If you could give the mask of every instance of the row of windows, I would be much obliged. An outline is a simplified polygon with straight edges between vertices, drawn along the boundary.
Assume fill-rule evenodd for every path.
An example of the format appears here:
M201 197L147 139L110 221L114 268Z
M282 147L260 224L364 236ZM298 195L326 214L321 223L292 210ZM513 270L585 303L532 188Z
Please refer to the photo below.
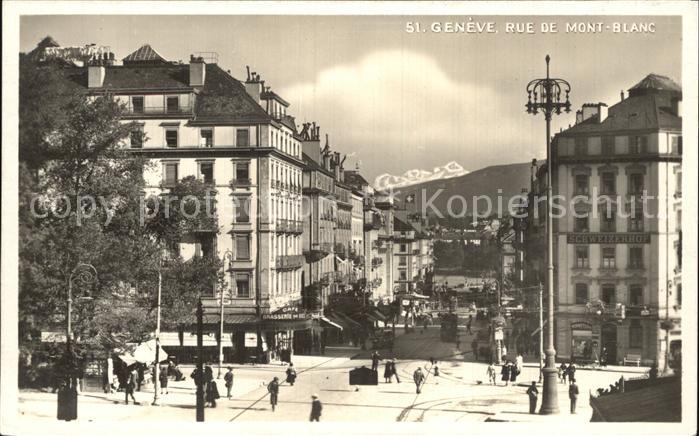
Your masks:
M617 298L617 287L613 284L601 284L599 299L606 305L615 305L619 302ZM629 306L644 306L644 294L643 285L633 284L628 286L628 297L627 301ZM580 305L587 304L590 300L588 283L575 283L575 304Z
M168 148L177 148L181 146L179 135L179 126L165 126L163 129L165 142L163 145ZM199 142L198 146L204 148L210 148L214 146L214 128L199 128ZM145 136L143 126L137 126L130 132L130 142L131 148L142 148L145 142ZM250 147L250 132L248 128L236 129L236 147L245 148Z
M285 153L296 157L300 157L301 146L299 142L293 138L292 134L282 131L278 131L275 129L271 129L271 143L272 147L276 148Z
M600 176L600 193L604 195L615 195L617 192L616 176L615 172L603 172ZM635 173L628 176L628 186L627 190L629 195L641 195L645 190L644 175L639 173ZM574 195L589 195L590 191L590 176L586 174L578 174L574 176Z
M615 209L611 207L608 208L604 207L599 210L600 225L598 230L601 232L616 232L617 227L616 223L617 219L617 213ZM639 206L640 207L633 207L628 218L628 227L627 231L632 232L639 232L644 230L644 223L643 208ZM590 232L589 220L589 216L578 216L574 218L574 232Z
M239 161L237 160L233 162L234 172L234 178L232 182L239 186L248 186L251 184L250 175L250 161ZM165 161L163 164L163 181L166 186L171 186L177 183L179 179L179 162L175 161ZM198 161L198 178L207 183L215 184L214 173L214 161Z
M648 137L643 135L631 135L627 137L628 143L627 154L633 155L644 154L648 153ZM610 156L616 154L617 148L615 147L616 137L611 135L601 137L601 154ZM589 154L588 137L576 137L574 145L574 154L577 156L586 156ZM682 136L674 135L670 137L670 151L674 154L682 154Z
M627 269L644 269L643 246L630 246L628 249L628 258ZM601 247L601 259L599 267L603 269L617 269L616 252L616 246L610 246L608 247ZM575 247L575 259L574 268L590 268L589 246L585 245Z
M282 189L287 189L292 192L301 192L302 184L302 173L301 169L284 164L278 163L276 161L272 161L272 167L271 171L272 177L272 186Z

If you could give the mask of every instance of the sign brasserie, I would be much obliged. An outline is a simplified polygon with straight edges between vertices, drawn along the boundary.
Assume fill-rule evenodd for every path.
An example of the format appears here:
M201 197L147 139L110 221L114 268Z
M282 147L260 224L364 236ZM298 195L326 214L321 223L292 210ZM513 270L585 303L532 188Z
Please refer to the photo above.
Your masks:
M650 233L569 233L567 236L567 243L570 244L650 244Z
M260 315L262 320L304 320L313 318L313 314L308 312L289 312L285 313L265 314Z

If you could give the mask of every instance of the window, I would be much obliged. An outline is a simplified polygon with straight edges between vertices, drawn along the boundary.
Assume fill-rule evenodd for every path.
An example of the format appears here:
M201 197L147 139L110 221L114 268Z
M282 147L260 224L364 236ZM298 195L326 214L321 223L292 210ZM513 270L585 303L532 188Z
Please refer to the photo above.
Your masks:
M132 148L142 148L143 144L144 134L142 127L135 127L130 133L130 143Z
M140 96L136 97L131 97L131 109L132 113L136 114L140 114L144 113L144 97Z
M631 285L629 289L629 306L643 306L643 290L642 286L638 285Z
M209 128L204 128L200 129L200 147L203 147L208 148L213 147L213 129Z
M235 166L235 170L236 180L239 184L242 183L250 183L249 164L248 162L236 162Z
M250 260L250 234L235 234L235 254L237 260Z
M205 258L213 258L215 251L215 241L213 236L206 235L201 237L198 246L200 250L200 255Z
M602 286L601 293L601 300L607 305L612 305L612 306L616 304L615 291L615 286L606 284Z
M629 249L629 263L628 268L633 269L643 269L644 264L643 259L643 247L639 246L630 246Z
M610 205L600 209L600 232L616 232L616 225L615 227L616 220L616 211Z
M647 152L647 136L629 136L629 154L641 154Z
M589 268L589 246L575 246L575 268Z
M405 244L400 244L400 252L404 252L403 253L407 252L407 245Z
M399 266L405 266L407 265L407 261L406 257L402 256L400 257L399 258Z
M677 305L680 306L681 306L682 302L682 284L677 284L676 291L676 297Z
M250 279L248 273L238 273L234 274L235 280L236 293L237 297L246 298L250 297Z
M199 162L199 166L200 176L203 182L209 184L214 184L214 162Z
M234 196L235 222L240 223L249 223L250 221L249 217L250 207L250 200L249 196Z
M682 136L672 136L671 139L671 153L676 154L682 154Z
M629 175L629 194L635 195L638 194L642 194L644 190L644 175L637 173Z
M239 147L249 147L249 130L247 129L237 129L236 132L236 146Z
M164 172L165 176L164 179L166 185L171 186L176 184L178 180L178 169L179 163L164 163Z
M642 348L643 338L643 332L642 327L640 323L640 320L636 319L632 319L629 328L629 348Z
M588 288L587 284L583 283L577 283L575 286L575 304L587 304L588 300Z
M403 280L401 281L407 280L407 274L406 270L400 270L399 273L399 280Z
M167 113L178 113L179 111L179 97L177 96L168 96L166 99L166 105Z
M167 147L175 148L178 147L178 131L179 130L170 128L165 130L165 138Z
M601 154L604 155L613 155L615 150L614 151L615 141L614 136L603 136L601 140Z
M574 154L578 156L584 156L588 154L587 145L587 138L585 137L576 137L575 140L575 152Z
M643 205L640 203L631 203L631 212L629 220L629 231L635 232L638 231L643 231L644 226L643 213Z
M602 247L602 268L607 269L615 269L616 267L615 251L615 247Z
M615 173L611 172L606 172L601 174L601 188L602 194L611 195L616 193L616 177Z
M676 173L676 177L675 196L677 197L681 197L682 191L682 173L683 172L679 171Z
M574 223L574 231L577 232L587 232L589 231L588 218L587 216L583 217L576 217Z
M587 195L589 192L589 176L583 174L579 174L575 176L575 195Z

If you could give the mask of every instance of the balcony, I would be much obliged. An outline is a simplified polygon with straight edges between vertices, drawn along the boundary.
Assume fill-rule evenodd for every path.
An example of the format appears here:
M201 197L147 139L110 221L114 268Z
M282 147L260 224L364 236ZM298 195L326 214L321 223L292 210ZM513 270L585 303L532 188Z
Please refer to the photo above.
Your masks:
M283 256L277 256L275 263L275 269L287 270L298 269L303 267L305 260L304 255L287 255Z
M372 267L377 267L383 264L383 259L380 257L373 257L371 263L372 263Z
M252 183L251 179L247 178L243 179L239 179L232 179L229 184L230 188L232 189L249 187L253 184Z
M303 222L294 220L282 219L278 219L276 222L276 231L279 232L295 234L299 234L303 233Z
M344 259L347 257L347 248L345 244L340 243L336 243L334 246L334 252L340 257Z
M193 105L179 106L141 106L130 103L126 105L123 115L129 117L133 117L164 116L162 115L175 117L182 116L191 116L193 112Z
M286 233L288 230L288 220L284 219L277 219L276 222L276 231Z

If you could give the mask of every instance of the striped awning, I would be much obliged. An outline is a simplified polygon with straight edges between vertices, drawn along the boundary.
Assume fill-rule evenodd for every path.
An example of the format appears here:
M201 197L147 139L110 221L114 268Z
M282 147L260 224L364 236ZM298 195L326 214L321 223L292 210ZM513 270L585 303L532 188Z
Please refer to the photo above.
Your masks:
M344 330L343 326L337 322L335 322L326 317L320 317L321 324L328 326L334 327L340 330Z

